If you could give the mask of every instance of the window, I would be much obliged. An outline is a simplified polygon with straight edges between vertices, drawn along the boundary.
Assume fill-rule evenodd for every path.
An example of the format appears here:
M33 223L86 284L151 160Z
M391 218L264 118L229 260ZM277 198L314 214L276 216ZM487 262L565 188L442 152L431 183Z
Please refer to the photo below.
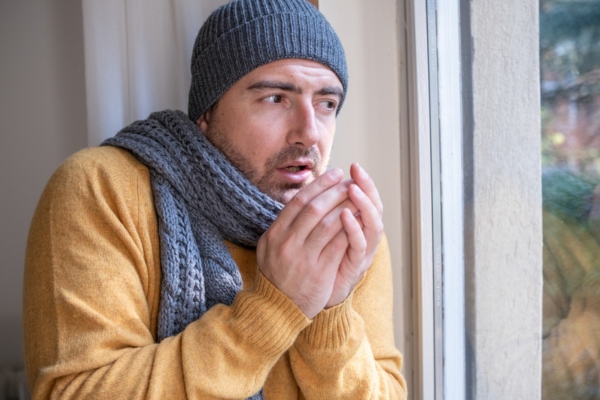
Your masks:
M600 397L600 243L600 1L594 0L583 1L541 0L540 5L540 33L542 152L544 263L542 398L546 400L574 398L581 399L595 399Z

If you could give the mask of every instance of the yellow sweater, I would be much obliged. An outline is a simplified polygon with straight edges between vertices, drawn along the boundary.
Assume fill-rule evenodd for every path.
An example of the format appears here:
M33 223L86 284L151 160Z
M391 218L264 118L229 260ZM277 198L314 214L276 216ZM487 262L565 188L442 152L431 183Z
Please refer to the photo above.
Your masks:
M387 241L383 239L372 265L351 296L343 303L309 320L293 303L257 271L255 251L226 243L241 272L243 288L231 306L217 305L178 335L156 343L161 278L157 224L148 170L126 151L110 147L85 149L66 161L52 177L41 198L34 216L27 247L24 290L24 334L27 377L34 398L179 399L246 398L264 387L265 399L406 399L406 384L400 372L402 360L393 340L391 270Z

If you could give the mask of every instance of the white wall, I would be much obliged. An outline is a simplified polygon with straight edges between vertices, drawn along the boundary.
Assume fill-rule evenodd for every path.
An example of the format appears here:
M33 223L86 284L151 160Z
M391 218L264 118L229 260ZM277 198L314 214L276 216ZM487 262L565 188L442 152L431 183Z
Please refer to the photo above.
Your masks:
M64 158L86 145L86 110L81 2L77 0L0 0L0 249L0 365L22 366L21 312L22 278L26 237L33 212L43 188L52 173Z

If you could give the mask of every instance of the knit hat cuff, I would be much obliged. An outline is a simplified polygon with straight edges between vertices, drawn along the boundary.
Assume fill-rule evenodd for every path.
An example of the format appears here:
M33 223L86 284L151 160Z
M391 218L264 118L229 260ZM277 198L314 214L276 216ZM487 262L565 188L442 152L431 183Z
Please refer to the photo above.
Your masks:
M234 84L245 75L262 65L282 59L296 58L313 60L330 68L340 79L345 94L347 89L347 68L342 47L337 36L325 19L319 19L299 13L279 13L263 16L238 26L223 34L197 55L192 68L194 72L190 91L188 111L189 118L195 121L211 107Z

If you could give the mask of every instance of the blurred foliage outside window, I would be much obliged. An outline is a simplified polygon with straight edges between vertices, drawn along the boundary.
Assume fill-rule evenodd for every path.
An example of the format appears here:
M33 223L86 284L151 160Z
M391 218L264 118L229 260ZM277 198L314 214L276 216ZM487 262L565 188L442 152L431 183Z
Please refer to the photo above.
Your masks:
M559 0L540 0L541 93L542 97L543 165L564 166L574 171L585 173L596 179L600 179L600 115L598 111L600 107L600 1L596 0L579 1Z
M600 399L600 0L540 0L540 49L542 141L542 175L544 247L543 359L542 396L543 400Z

